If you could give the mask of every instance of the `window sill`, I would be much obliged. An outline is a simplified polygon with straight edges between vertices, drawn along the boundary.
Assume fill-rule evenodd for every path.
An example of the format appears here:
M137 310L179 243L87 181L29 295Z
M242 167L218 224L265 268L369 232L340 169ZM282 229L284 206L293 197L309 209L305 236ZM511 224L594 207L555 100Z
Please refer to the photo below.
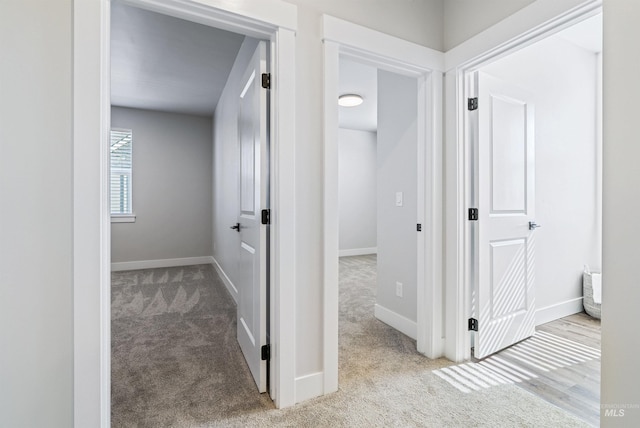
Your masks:
M111 223L134 223L136 220L136 215L132 214L130 215L111 215Z

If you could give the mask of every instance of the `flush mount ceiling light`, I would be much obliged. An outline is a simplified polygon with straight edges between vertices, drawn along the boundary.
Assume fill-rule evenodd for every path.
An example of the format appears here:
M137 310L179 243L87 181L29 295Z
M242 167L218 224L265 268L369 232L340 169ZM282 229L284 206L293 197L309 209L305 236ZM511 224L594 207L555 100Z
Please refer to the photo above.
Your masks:
M338 100L338 104L341 106L348 107L354 107L359 105L363 103L363 97L359 95L355 94L344 94L339 96Z

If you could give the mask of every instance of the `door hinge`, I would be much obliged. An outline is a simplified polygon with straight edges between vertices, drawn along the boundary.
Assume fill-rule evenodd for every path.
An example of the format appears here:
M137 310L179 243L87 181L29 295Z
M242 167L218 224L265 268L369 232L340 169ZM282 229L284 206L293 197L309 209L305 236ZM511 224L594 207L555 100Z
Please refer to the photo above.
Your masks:
M264 360L269 361L270 359L270 345L263 345L261 348L261 360L266 361Z
M478 109L478 98L476 97L472 98L469 98L468 101L468 110L472 111Z
M469 318L468 323L468 330L471 331L478 331L478 320L474 318Z
M420 232L422 231L422 224L417 224L417 231Z
M478 209L476 208L469 208L468 213L468 220L471 221L477 221L478 219Z
M263 209L261 213L261 224L265 225L269 225L270 223L270 209Z
M271 77L270 73L263 73L261 77L262 87L262 88L269 89L271 88Z

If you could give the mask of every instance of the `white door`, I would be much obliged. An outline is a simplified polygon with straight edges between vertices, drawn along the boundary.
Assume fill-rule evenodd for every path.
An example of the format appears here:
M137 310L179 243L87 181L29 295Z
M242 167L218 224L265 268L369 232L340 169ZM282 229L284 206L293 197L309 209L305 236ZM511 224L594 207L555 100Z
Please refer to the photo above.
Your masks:
M478 216L477 227L475 307L478 328L474 343L474 357L482 358L533 335L535 330L534 278L535 258L535 197L534 105L530 94L493 77L479 72L477 78L478 110L470 113L477 113L478 140L477 199Z
M243 76L239 101L238 129L240 152L240 210L238 218L238 224L234 226L240 235L240 259L237 314L237 339L260 392L267 391L267 360L262 359L262 347L267 345L267 258L268 244L267 225L263 225L261 219L262 210L268 208L268 183L269 165L267 115L267 90L262 87L262 74L266 72L266 42L260 42Z

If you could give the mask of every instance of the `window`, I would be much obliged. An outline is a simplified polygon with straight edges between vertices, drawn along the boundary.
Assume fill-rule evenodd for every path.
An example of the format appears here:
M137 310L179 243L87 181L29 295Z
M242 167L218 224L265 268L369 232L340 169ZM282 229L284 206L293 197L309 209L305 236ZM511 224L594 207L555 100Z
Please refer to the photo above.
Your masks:
M133 222L135 218L132 209L132 130L112 129L110 136L110 207L112 221L118 221Z

